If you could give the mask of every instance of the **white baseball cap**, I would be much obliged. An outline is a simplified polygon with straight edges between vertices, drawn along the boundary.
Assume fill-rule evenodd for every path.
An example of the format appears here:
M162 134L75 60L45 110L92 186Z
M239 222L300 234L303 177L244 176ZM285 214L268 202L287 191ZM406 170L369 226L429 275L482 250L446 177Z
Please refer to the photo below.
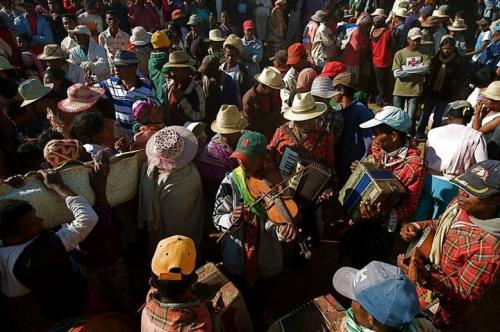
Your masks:
M410 29L408 33L408 38L412 39L410 40L415 40L423 37L422 34L421 29L417 27L413 27L415 28Z

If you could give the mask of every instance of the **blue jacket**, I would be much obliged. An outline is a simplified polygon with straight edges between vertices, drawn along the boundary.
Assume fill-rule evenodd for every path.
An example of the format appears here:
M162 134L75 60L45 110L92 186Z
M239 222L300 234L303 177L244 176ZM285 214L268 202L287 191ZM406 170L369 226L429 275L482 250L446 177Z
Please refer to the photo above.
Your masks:
M16 34L20 34L24 33L32 37L33 44L40 45L44 45L49 44L54 42L53 34L49 22L42 16L37 14L37 34L35 35L32 34L28 20L25 13L19 16L14 19L14 25Z

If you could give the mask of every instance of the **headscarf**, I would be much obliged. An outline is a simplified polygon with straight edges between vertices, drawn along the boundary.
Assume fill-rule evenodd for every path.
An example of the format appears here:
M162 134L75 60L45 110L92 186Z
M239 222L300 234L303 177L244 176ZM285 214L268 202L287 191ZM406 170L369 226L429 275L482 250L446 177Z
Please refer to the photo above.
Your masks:
M301 71L298 76L297 81L296 89L297 93L302 93L309 92L311 89L314 80L317 75L316 71L314 69L310 68L306 68Z
M157 100L152 99L148 98L144 100L138 100L133 104L132 109L134 118L137 123L134 123L133 127L133 131L136 132L140 125L161 124L164 122L164 114Z
M47 161L52 167L57 167L63 164L68 161L73 160L78 160L81 156L83 148L82 144L78 140L70 139L55 139L48 142L44 148L44 157Z

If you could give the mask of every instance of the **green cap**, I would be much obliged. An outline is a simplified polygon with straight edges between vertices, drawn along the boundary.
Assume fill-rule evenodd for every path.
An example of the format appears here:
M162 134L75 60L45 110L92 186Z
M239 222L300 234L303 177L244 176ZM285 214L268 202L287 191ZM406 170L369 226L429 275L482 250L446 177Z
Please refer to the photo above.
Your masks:
M235 158L244 161L266 154L267 150L267 140L265 136L261 133L248 131L248 132L243 133L241 137L239 138L237 146L234 152L232 153L231 158Z

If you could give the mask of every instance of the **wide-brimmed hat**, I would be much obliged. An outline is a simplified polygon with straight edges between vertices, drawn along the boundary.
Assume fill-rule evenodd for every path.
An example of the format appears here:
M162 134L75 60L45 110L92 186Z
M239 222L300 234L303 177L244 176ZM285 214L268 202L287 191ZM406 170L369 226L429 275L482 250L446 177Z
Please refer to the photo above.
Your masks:
M318 10L311 16L311 20L319 23L324 22L328 15L328 13L322 10Z
M139 63L139 61L136 54L133 52L126 50L118 50L113 58L112 64L116 66L128 66L135 65Z
M169 54L169 61L163 65L164 70L165 69L170 68L189 68L194 66L195 64L195 60L194 60L185 52L181 50L177 50L172 52Z
M274 55L269 58L269 61L273 62L276 58L280 63L282 63L286 64L288 55L286 50L278 50Z
M72 30L68 30L68 33L73 34L82 34L86 35L91 36L91 32L89 28L87 26L83 25L78 25Z
M62 111L68 113L78 113L83 112L91 108L101 97L104 94L105 90L101 88L97 88L89 87L85 85L80 83L76 83L68 88L67 93L69 97L63 100L58 103L58 108Z
M281 77L281 72L277 69L273 67L269 66L264 68L260 74L255 75L255 79L256 81L269 87L278 90L284 88L284 82Z
M53 84L43 85L41 81L37 79L28 79L21 83L18 88L19 95L23 98L23 103L22 101L21 108L28 105L43 97L49 93L53 89Z
M198 148L198 143L197 139L191 131L184 127L180 126L170 126L160 130L151 136L146 145L146 153L148 160L148 171L152 171L154 167L167 171L170 171L181 168L189 164L195 158Z
M405 8L398 8L394 14L394 15L399 17L403 17L405 18L409 16L408 10Z
M14 67L12 65L5 56L0 55L0 70L7 70L14 69Z
M221 134L229 134L239 132L247 127L248 123L245 119L241 117L241 113L235 105L229 105L223 104L220 108L215 120L212 122L211 127L212 131Z
M198 25L201 24L201 20L199 16L195 14L191 15L186 25L190 26L194 25Z
M237 49L237 51L241 54L243 51L243 44L241 38L234 34L230 34L226 39L223 44L224 48L226 45L230 45Z
M342 72L337 75L333 80L333 86L341 85L347 87L351 88L355 88L355 86L356 78L354 74L349 72Z
M308 92L306 93L300 93L296 94L293 101L292 106L283 113L283 117L288 120L293 121L304 121L308 120L313 119L320 116L327 111L327 105L323 103L319 102L315 102L314 97Z
M61 48L60 45L56 44L48 44L46 45L45 45L42 53L38 55L38 59L44 61L50 60L65 59L68 57L68 53Z
M497 80L489 84L488 87L482 90L481 93L483 96L489 99L497 101L500 101L500 81Z
M370 15L373 16L382 16L387 17L385 10L382 8L378 8Z
M133 28L131 38L130 36L130 41L133 45L140 46L146 45L150 43L152 34L148 32L147 31L146 29L140 26Z
M439 18L434 16L429 16L421 25L422 28L428 28L437 26L442 23L441 22Z
M469 28L468 27L463 19L456 19L451 25L447 27L449 31L465 31Z
M206 42L214 41L212 42L221 42L225 40L226 39L222 34L222 32L218 29L213 29L209 31L209 35L207 39L206 37L204 40Z
M449 18L450 16L446 14L446 12L441 9L437 9L433 11L432 16L440 18Z
M484 18L479 19L481 20L476 21L476 24L480 26L483 25L489 25L490 23L488 19L487 21L487 19L483 17Z
M335 93L334 92L333 83L330 77L320 75L315 78L312 85L311 90L311 95L314 96L322 98L329 99L333 97Z

